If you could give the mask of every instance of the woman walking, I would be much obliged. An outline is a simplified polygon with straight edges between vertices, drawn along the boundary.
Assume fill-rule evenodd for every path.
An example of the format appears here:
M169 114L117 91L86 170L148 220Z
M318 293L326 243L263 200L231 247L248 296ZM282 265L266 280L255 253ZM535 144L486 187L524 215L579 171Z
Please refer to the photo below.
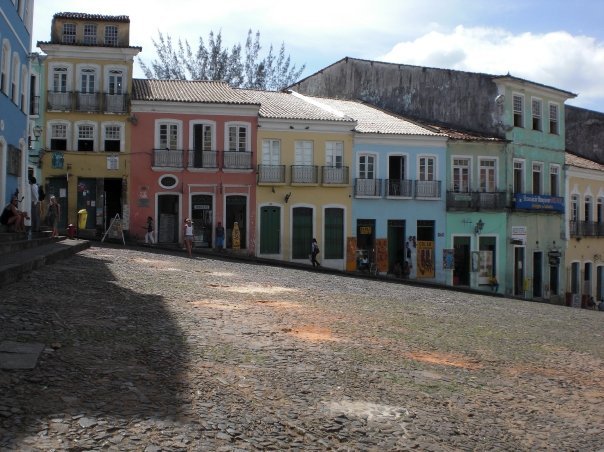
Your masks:
M184 240L186 249L189 257L192 257L193 230L192 224L190 219L188 217L185 221L183 233L184 233Z
M52 232L51 237L58 237L59 235L58 228L58 224L60 219L61 211L60 205L57 201L54 195L50 197L50 201L47 216L48 220L48 224L52 227Z

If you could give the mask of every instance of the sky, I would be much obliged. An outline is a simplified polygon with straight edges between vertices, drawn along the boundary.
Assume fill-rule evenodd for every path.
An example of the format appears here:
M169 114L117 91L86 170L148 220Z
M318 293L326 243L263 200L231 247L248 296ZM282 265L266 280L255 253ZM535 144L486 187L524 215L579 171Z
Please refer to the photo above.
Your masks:
M249 29L259 31L264 52L271 44L278 49L283 42L293 64L306 67L301 77L308 76L341 59L347 57L499 75L508 74L574 93L578 96L566 103L604 113L604 0L297 0L225 0L218 2L195 0L107 0L36 0L34 11L33 50L37 52L36 42L50 40L51 17L58 12L75 12L110 15L128 15L130 19L130 45L143 47L139 57L148 64L156 58L153 42L161 33L171 36L173 41L187 40L194 49L201 37L206 41L210 31L221 32L224 44L229 48L238 43L244 44ZM134 77L145 77L135 61Z

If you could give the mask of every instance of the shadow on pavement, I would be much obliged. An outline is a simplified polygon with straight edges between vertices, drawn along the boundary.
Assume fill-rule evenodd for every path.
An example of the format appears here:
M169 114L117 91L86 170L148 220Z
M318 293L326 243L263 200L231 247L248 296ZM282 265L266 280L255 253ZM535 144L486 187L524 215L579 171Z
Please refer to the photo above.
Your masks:
M110 432L113 423L118 424L144 419L173 419L178 417L181 400L179 370L186 368L187 346L179 329L165 308L162 297L139 293L118 286L106 262L77 255L70 259L29 275L19 282L4 287L0 302L0 342L7 341L46 344L34 370L0 370L0 449L18 447L24 436L43 435L45 429L64 429L93 428L97 425Z

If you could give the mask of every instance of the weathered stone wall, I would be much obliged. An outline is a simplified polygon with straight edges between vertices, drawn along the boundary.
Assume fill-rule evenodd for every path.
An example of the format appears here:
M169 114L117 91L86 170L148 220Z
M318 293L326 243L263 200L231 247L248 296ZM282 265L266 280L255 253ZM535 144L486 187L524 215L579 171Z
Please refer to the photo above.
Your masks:
M497 88L490 75L457 71L345 58L297 83L290 88L304 94L338 98L359 99L405 116L440 122L463 129L498 135L503 134L496 124L499 120L494 99L497 95Z
M604 113L566 105L565 108L565 122L566 146L567 150L573 153L598 162L604 164Z

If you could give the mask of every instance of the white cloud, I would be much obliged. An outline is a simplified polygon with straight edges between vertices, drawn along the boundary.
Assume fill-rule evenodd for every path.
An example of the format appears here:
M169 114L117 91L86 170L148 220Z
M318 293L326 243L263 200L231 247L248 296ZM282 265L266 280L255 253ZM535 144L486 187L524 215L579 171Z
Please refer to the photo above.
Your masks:
M430 32L414 40L397 43L391 51L379 58L384 61L432 67L445 68L498 75L510 73L515 76L575 93L580 96L580 100L571 103L587 105L599 103L604 104L604 82L602 76L604 65L604 43L598 42L593 38L584 36L573 36L566 32L554 32L542 34L523 33L515 34L502 29L490 28L467 28L459 25L450 33Z

